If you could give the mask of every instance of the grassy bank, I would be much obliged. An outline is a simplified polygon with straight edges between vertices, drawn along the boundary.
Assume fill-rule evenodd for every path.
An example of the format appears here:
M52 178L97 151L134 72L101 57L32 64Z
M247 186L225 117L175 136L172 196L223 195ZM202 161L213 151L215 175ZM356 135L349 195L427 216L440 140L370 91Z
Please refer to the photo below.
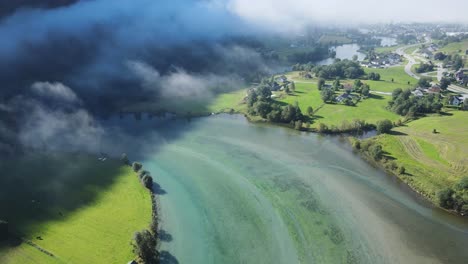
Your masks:
M310 106L314 109L313 123L310 127L317 127L319 123L323 123L329 126L334 125L341 125L343 121L351 121L354 119L363 119L369 123L375 123L380 120L384 119L397 120L398 116L384 108L392 97L378 94L371 94L368 99L361 100L356 106L348 106L341 104L324 104L316 83L296 83L296 90L293 94L277 100L284 103L294 104L296 101L304 114L306 109Z
M0 263L125 263L135 258L130 245L134 232L146 228L151 220L151 210L150 195L140 183L130 167L121 166L119 161L108 160L104 162L99 161L94 157L70 156L64 157L30 157L20 160L14 160L2 167L2 171L10 171L19 182L26 181L31 185L25 189L14 189L15 193L5 190L1 193L8 192L10 199L15 199L14 207L2 208L2 217L6 218L14 229L15 233L53 254L56 257L50 257L29 245L24 243L14 246L3 245L0 249ZM2 186L12 188L8 183Z
M397 164L406 168L406 172L399 177L417 191L436 203L436 196L437 192L446 187L451 187L456 183L464 176L468 175L468 158L465 151L468 147L468 140L466 136L468 133L468 112L464 112L455 110L445 115L435 115L422 118L412 122L405 126L394 128L392 134L380 135L371 140L381 145L387 159L395 161ZM437 129L437 133L433 133L433 129Z

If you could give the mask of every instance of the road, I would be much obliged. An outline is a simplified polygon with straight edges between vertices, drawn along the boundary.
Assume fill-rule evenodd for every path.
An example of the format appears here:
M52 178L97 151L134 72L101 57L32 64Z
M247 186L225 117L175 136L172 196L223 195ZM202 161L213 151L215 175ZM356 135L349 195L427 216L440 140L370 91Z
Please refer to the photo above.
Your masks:
M410 76L418 80L420 79L420 77L411 71L411 69L413 65L418 63L413 55L416 51L416 50L411 54L404 53L406 49L424 44L430 44L431 40L430 39L426 41L428 42L422 43L414 44L398 48L396 51L396 53L406 58L408 61L407 65L405 65L405 72ZM440 82L446 69L443 68L443 64L442 63L438 63L436 64L437 70L437 80ZM420 57L417 59L419 59L424 62L428 61L424 58Z
M408 62L404 69L407 74L412 77L418 80L421 78L411 71L412 66L417 63L415 59L412 55L405 53L405 49L421 45L421 44L417 43L419 44L408 45L408 46L401 47L396 50L396 53L404 57L408 60Z

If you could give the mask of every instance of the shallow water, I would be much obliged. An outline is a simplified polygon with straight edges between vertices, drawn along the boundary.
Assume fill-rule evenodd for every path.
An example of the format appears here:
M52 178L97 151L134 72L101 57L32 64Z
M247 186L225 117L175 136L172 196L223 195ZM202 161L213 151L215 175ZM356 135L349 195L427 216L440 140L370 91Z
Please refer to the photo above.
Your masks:
M350 151L347 145L334 138L299 132L284 128L249 123L242 116L219 115L210 117L167 122L145 121L125 123L136 131L150 130L153 136L145 135L144 144L158 146L141 152L145 168L150 171L163 190L160 196L161 227L165 232L161 249L166 257L166 263L394 263L468 263L468 223L466 219L454 216L432 207L414 194L401 182L368 165ZM130 157L139 155L131 152Z

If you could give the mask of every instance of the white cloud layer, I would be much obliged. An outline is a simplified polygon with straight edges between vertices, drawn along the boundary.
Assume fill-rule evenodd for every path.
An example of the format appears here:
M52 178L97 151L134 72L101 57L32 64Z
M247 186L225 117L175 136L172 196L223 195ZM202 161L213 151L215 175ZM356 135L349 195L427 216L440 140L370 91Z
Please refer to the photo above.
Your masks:
M240 17L258 25L270 28L277 31L284 31L294 29L300 29L307 25L328 23L350 25L359 23L376 22L456 22L468 23L468 1L464 0L448 0L444 1L428 0L395 0L391 1L373 0L291 0L287 1L281 0L228 0L228 8Z

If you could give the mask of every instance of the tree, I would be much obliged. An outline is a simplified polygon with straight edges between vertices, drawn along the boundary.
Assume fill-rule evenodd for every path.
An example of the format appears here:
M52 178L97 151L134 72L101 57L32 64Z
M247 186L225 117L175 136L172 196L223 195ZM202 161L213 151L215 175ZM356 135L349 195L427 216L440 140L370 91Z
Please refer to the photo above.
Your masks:
M392 84L394 82L394 78L392 78L391 80ZM409 83L408 82L408 84L409 84Z
M352 60L355 61L359 60L358 59L358 56L356 54L352 56Z
M336 90L339 90L341 87L340 79L337 77L334 82L333 84L333 88Z
M255 103L253 107L256 113L257 114L261 116L262 118L266 118L268 113L271 111L271 105L267 102L263 101L259 101Z
M440 85L441 89L445 89L444 90L448 88L448 87L451 83L450 79L445 77L442 77L440 81Z
M248 93L247 99L247 103L249 107L252 107L255 102L257 102L258 98L258 94L255 89L250 89Z
M153 185L153 179L150 175L146 174L148 175L144 175L142 179L142 183L146 188L151 189Z
M360 91L361 88L363 84L361 81L361 80L358 79L354 81L354 83L353 87L355 91Z
M295 88L295 83L292 81L289 86L290 89L293 93L295 91L296 87Z
M327 125L323 123L319 123L318 126L317 131L320 133L324 133L329 131L329 129Z
M259 100L263 101L267 101L271 100L271 97L272 93L270 89L267 85L260 85L262 86L258 87L258 94Z
M122 164L129 165L130 165L130 162L126 153L122 153L120 160L124 163Z
M454 201L453 196L455 193L453 189L449 188L445 188L437 193L437 195L439 203L440 206L447 209L452 209L454 205Z
M362 95L367 96L369 95L370 91L370 89L368 85L366 84L365 83L362 87Z
M302 121L300 120L296 121L295 120L294 126L296 130L302 130Z
M468 111L468 98L466 98L463 103L461 109L466 110Z
M140 172L138 174L139 179L142 180L145 175L150 175L150 173L148 171L144 170L140 170Z
M383 151L381 146L376 144L369 146L369 150L368 150L372 158L377 161L381 159L383 155Z
M406 170L404 166L400 166L398 170L398 173L401 175L405 174Z
M318 87L318 90L322 90L325 83L325 79L321 78L318 79L318 85L317 83Z
M392 129L393 125L391 121L387 119L376 122L378 123L377 124L377 130L378 134L388 133Z
M138 162L133 162L132 167L132 169L135 171L133 172L137 172L142 168L142 164Z
M333 91L330 89L323 89L320 94L321 94L321 96L322 100L326 103L332 101L333 101L334 97L334 91Z
M379 81L381 77L380 78L380 74L378 73L371 72L370 74L369 72L368 79L371 80Z
M144 231L134 233L134 239L132 243L133 247L133 252L146 264L153 264L158 263L158 259L159 255L156 249L157 243L156 238L152 235L150 231L146 230L142 230Z
M462 178L459 182L456 187L460 190L468 190L468 176L466 176Z
M418 81L418 85L421 87L430 87L431 85L432 78L428 77L421 77Z
M434 54L434 59L439 60L443 60L448 56L446 55L445 54L441 52L438 52Z
M430 63L421 63L419 67L416 68L416 72L419 73L429 72L434 70L434 65Z
M307 109L307 114L310 116L312 116L314 112L313 113L313 109L310 105Z

